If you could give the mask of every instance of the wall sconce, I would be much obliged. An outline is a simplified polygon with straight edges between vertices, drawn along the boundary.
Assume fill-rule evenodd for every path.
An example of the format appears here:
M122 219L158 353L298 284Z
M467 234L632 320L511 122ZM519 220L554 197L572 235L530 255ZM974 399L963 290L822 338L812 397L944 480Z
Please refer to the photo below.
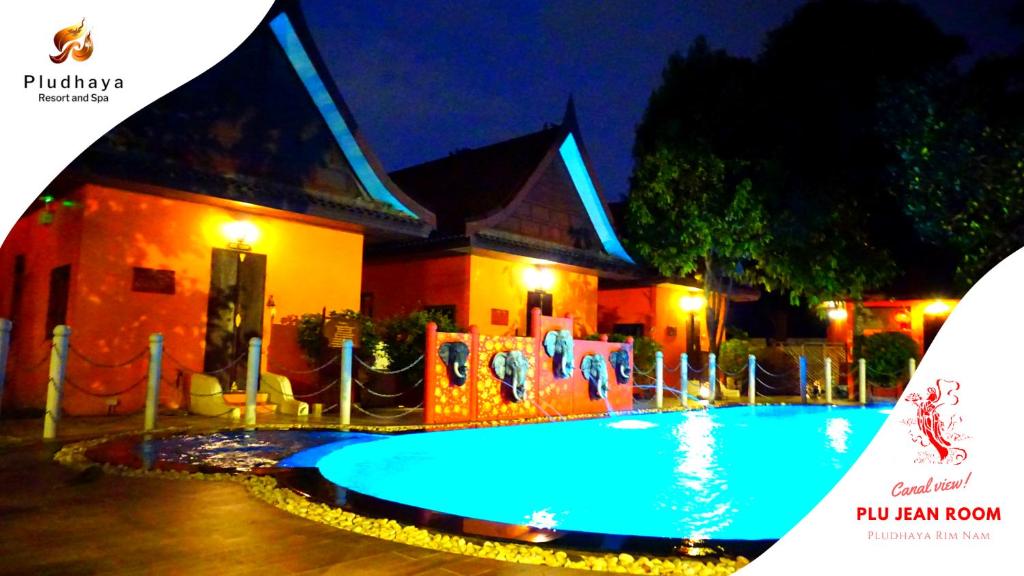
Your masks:
M524 283L529 291L550 291L554 285L555 281L555 277L553 271L548 268L543 268L531 267L524 270L523 277Z
M276 304L273 295L270 295L268 300L266 306L270 311L270 315L272 322L276 317Z
M828 318L835 321L840 321L848 319L848 311L844 308L833 308L828 310L827 314Z
M821 305L826 309L826 314L829 319L835 321L843 321L848 318L848 314L845 303L842 301L828 301Z
M244 220L227 222L222 228L224 235L228 240L228 248L243 251L248 251L252 250L252 246L259 237L259 230L252 222Z
M682 310L686 312L696 312L704 308L707 304L706 300L703 296L689 295L680 298L679 305Z
M940 300L935 300L927 305L924 309L924 314L932 316L941 316L949 313L951 309L951 306L945 302Z

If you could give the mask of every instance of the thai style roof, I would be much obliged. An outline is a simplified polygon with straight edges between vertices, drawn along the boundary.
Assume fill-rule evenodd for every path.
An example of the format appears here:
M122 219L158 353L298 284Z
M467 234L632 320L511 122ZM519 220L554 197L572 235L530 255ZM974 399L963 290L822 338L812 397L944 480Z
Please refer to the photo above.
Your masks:
M485 247L503 252L621 273L635 270L635 264L620 242L579 132L573 101L570 97L562 123L547 126L535 132L478 148L458 150L448 156L392 172L391 177L407 194L436 215L438 240L429 244L436 247L440 244ZM387 251L393 253L411 248L406 242L402 247L394 246Z
M392 239L399 235L426 236L434 227L434 215L406 195L391 180L367 144L317 50L296 2L277 2L254 32L235 51L204 73L145 108L109 132L82 155L71 168L81 177L104 177L174 189L353 223L369 232L385 232Z

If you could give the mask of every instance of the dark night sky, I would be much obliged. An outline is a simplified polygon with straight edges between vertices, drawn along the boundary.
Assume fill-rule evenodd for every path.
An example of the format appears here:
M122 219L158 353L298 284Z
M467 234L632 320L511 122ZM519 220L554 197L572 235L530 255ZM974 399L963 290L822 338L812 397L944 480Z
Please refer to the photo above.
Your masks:
M624 195L632 165L631 150L635 130L670 52L686 49L697 35L704 34L714 48L724 48L732 54L753 57L759 52L764 34L782 23L802 1L793 0L597 1L451 1L305 0L302 5L318 45L366 138L389 171L449 154L454 149L479 146L539 129L546 122L559 122L569 93L575 96L581 128L599 178L610 198ZM964 36L973 50L966 63L982 55L1011 51L1022 39L1009 24L1007 14L1012 1L923 0L917 4L946 32Z

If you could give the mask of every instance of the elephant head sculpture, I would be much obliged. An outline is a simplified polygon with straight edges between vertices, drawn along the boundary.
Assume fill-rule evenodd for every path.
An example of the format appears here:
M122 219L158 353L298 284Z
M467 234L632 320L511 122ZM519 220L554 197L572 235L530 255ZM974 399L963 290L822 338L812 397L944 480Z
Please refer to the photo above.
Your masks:
M589 383L590 395L591 399L606 399L608 394L609 382L607 370L607 364L604 356L597 354L592 354L584 357L581 366L582 373Z
M546 334L543 343L546 353L553 359L553 369L555 377L559 379L567 378L571 377L574 369L574 340L571 332L567 330L552 330Z
M503 383L502 390L502 395L510 401L519 402L526 398L527 386L526 379L529 366L529 362L522 352L516 351L496 353L492 359L491 366L498 379Z
M615 373L617 383L622 384L628 383L632 374L632 367L630 361L630 357L629 350L625 348L621 348L610 354L610 360Z
M465 384L467 377L467 361L469 354L469 349L468 345L462 342L446 342L439 347L438 352L440 357L448 369L449 379L452 385L461 386Z

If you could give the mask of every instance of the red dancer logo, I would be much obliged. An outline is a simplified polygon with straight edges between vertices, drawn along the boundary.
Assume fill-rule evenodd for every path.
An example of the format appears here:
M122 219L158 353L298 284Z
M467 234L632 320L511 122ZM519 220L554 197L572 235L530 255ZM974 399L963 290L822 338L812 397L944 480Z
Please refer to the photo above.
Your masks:
M956 393L961 385L958 381L937 379L934 387L928 386L927 399L916 393L912 393L907 396L907 401L911 402L917 407L916 422L916 431L912 425L911 437L916 443L925 447L932 446L935 452L928 450L920 452L915 462L939 463L959 465L967 458L967 451L955 445L968 437L958 432L957 428L963 419L955 414L946 415L952 406L956 406L960 402ZM907 420L907 424L914 424L913 420Z

